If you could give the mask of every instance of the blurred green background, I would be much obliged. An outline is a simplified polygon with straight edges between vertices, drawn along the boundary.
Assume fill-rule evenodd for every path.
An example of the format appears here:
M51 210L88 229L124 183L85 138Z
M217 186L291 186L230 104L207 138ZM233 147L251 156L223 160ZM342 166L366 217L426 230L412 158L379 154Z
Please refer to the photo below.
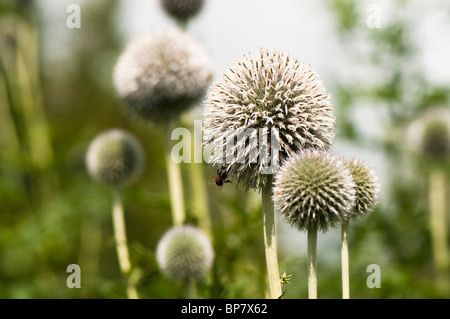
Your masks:
M111 191L91 179L86 173L84 158L88 144L100 131L119 126L135 134L145 147L147 160L143 176L123 192L131 259L139 279L138 290L142 298L184 298L182 284L169 282L158 270L154 254L159 238L171 225L170 205L163 152L163 134L156 126L139 123L126 115L114 91L111 80L112 68L125 43L139 33L174 24L165 14L156 0L124 1L114 0L64 1L0 0L0 298L125 298L125 281L120 273L114 247L111 219ZM321 75L336 107L336 153L360 156L374 166L379 175L382 190L379 205L371 215L350 225L350 281L352 298L450 298L447 261L446 282L433 262L429 208L429 174L438 167L449 178L447 160L433 161L415 156L405 148L405 133L409 123L424 111L437 106L450 108L450 65L447 58L450 51L450 4L446 1L364 1L342 0L302 1L234 1L206 0L205 8L186 29L203 44L211 54L217 78L225 67L245 53L258 51L260 47L286 50L309 64ZM265 298L266 279L259 194L228 185L220 192L208 183L208 198L213 226L213 241L216 257L211 275L197 287L200 298ZM278 220L280 271L293 275L290 283L283 286L286 298L307 298L307 274L305 237ZM318 237L318 298L341 298L339 230ZM183 169L188 222L196 225L191 189L195 183L207 183L217 170L204 164L204 180L190 181L185 163ZM67 6L73 3L81 7L81 29L71 29L66 26ZM68 264L78 264L81 268L81 289L68 289L66 284ZM366 284L369 264L379 264L381 271L381 288L368 288ZM370 27L370 15L379 12L380 27ZM191 114L192 118L200 118L200 104ZM447 230L450 219L447 208Z

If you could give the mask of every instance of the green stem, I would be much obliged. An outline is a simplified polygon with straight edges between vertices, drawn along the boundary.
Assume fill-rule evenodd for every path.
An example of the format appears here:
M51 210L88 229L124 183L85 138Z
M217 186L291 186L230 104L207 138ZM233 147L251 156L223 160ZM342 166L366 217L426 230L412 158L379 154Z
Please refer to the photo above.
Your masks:
M317 228L318 227L314 226L307 230L307 243L308 265L308 299L317 299L317 279L316 270L317 248Z
M193 213L197 219L199 228L212 238L210 211L207 192L206 183L202 160L202 154L201 125L197 126L192 118L189 114L185 114L181 117L184 126L189 128L191 134L190 147L184 147L184 151L189 153L187 157L192 161L187 165L191 187L192 207ZM200 152L200 154L196 154L195 151Z
M124 217L123 206L119 190L115 188L114 192L113 209L113 222L116 250L120 268L122 273L127 279L127 294L129 299L138 299L138 294L136 289L135 284L131 277L131 263L129 258L129 254L127 244L127 240L125 222Z
M1 105L6 105L9 109L6 111L10 114L11 124L10 128L14 128L8 132L13 136L14 134L14 143L17 147L16 148L15 160L19 163L19 167L23 170L19 174L21 175L18 180L22 181L23 187L26 193L26 197L30 203L34 202L37 196L34 195L35 189L31 186L33 178L32 178L28 161L29 156L28 155L29 151L25 128L26 126L17 99L15 92L21 91L18 88L17 81L13 75L17 73L15 68L11 68L12 62L13 59L4 60L6 54L6 50L0 53L0 78L4 80L2 81L6 92L5 97L6 103ZM5 127L2 125L2 137L5 137L4 132ZM4 99L0 99L0 102L4 103Z
M187 299L197 299L196 283L194 278L188 278L186 282L186 295Z
M341 233L341 260L342 282L342 299L350 299L349 273L349 254L348 237L349 221L347 221L342 224Z
M205 178L203 170L203 167L201 163L189 163L189 171L191 186L193 201L193 211L197 218L198 222L199 228L203 230L207 235L212 236L211 227L211 222L209 209L208 204L207 192Z
M36 203L43 202L50 195L51 187L51 170L47 170L53 165L53 150L51 143L45 111L42 100L42 92L39 80L38 46L36 26L18 17L14 17L11 19L14 30L11 34L15 45L1 44L3 50L0 57L0 72L3 77L9 109L10 116L13 121L20 152L18 158L25 169L22 180L25 180L25 186L32 202Z
M186 31L187 29L187 23L188 23L187 19L177 19L177 23L180 29L183 29L181 30Z
M88 274L91 278L97 276L99 271L100 257L101 248L102 242L102 230L100 221L95 217L85 215L83 217L81 229L80 240L80 245L79 256L80 264L83 269L83 275Z
M25 23L18 23L18 40L19 44L16 53L16 62L17 78L20 89L20 93L18 97L21 103L24 117L27 127L27 138L29 142L30 154L31 159L35 167L39 169L47 169L52 165L54 156L49 133L48 124L43 103L42 92L38 76L39 72L37 38L37 34L35 26L29 26Z
M262 187L262 203L263 225L264 238L266 261L269 281L270 295L272 299L278 299L282 294L278 264L277 253L276 230L274 208L274 204L272 198L273 193L272 189L273 175L267 175L267 181L266 185Z
M0 91L0 107L1 105L0 124L2 129L0 132L4 143L9 137L7 146L12 149L17 150L24 144L23 139L21 136L16 113L12 94L12 90L8 75L4 66L2 57L0 54L0 86L1 84ZM3 106L5 108L3 111Z
M172 160L171 153L171 147L172 143L171 136L171 125L167 123L165 135L165 156L166 166L168 177L169 191L171 204L172 218L174 226L179 226L184 223L186 218L185 213L184 198L183 189L180 166Z
M448 265L449 261L448 252L446 222L446 192L445 173L440 169L436 168L430 172L429 189L430 228L431 232L432 249L433 253L433 259L436 270L436 282L446 290L449 290Z

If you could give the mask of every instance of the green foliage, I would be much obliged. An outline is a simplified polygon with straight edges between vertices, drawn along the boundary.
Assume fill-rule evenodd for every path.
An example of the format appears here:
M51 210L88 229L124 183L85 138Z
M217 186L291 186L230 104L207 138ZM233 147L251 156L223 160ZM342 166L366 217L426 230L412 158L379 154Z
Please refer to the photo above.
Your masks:
M336 22L337 28L340 32L345 33L351 32L353 30L357 27L360 17L360 15L357 1L351 0L331 0L330 5L334 12L336 16Z

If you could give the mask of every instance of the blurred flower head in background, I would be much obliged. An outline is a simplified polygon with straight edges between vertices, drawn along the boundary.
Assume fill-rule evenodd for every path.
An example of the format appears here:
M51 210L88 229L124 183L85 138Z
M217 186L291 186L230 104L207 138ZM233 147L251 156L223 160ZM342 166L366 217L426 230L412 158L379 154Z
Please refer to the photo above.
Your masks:
M208 236L195 226L187 225L170 228L162 237L157 246L156 255L158 264L162 272L169 278L174 280L178 280L191 278L198 279L202 278L207 275L212 265L214 257L214 253L211 242Z
M121 129L112 129L101 133L91 142L86 155L86 163L88 171L95 180L106 185L118 187L124 186L137 178L142 171L144 159L144 152L139 141L130 133Z
M426 159L439 160L447 159L450 154L450 110L442 107L436 107L427 110L410 123L406 132L406 140L409 150L418 155Z
M357 158L353 158L346 161L346 165L352 175L354 183L355 183L356 197L355 205L350 215L351 218L357 218L365 215L371 212L377 203L379 194L379 188L378 177L375 171L364 161Z
M187 20L196 16L201 10L204 5L204 0L160 0L161 5L166 13L170 16L174 18L183 22Z
M142 36L130 42L122 52L114 68L113 77L115 87L119 96L123 101L127 109L132 113L145 120L151 120L155 122L166 121L187 110L202 99L212 79L212 69L209 57L207 53L196 40L180 29L165 29Z

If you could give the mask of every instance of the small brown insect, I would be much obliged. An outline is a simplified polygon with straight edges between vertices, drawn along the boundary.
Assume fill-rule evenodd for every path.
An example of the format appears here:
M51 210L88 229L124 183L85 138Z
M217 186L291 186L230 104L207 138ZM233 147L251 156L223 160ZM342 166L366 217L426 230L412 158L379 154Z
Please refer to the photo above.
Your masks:
M226 178L228 177L226 171L222 169L218 169L217 171L217 175L211 179L210 183L215 183L219 189L220 191L225 183L231 183L231 181Z

